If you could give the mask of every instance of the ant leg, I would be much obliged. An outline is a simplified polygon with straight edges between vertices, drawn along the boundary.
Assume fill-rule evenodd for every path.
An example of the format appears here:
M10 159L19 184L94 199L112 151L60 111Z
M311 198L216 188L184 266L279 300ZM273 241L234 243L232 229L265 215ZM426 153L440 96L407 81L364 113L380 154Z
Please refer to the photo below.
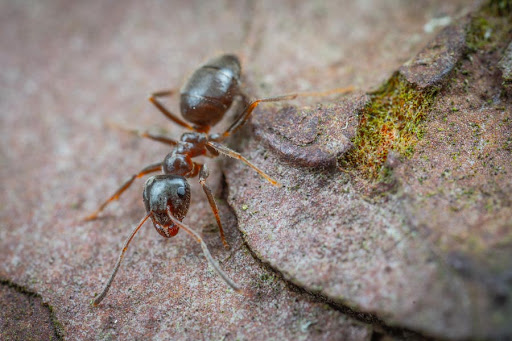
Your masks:
M109 290L114 278L115 277L120 266L120 264L129 245L131 241L142 226L148 218L153 214L151 210L140 222L136 228L132 232L130 236L126 241L116 263L113 271L106 285L100 295L93 301L93 305L96 306L103 300Z
M210 141L206 144L211 147L218 152L227 156L240 160L245 163L252 168L268 181L273 185L278 187L282 187L282 184L273 179L265 173L250 162L244 157L240 154L232 150L225 146L215 142Z
M124 127L118 124L112 123L110 123L109 126L137 136L140 137L149 139L166 144L172 146L178 145L178 141L175 140L168 137L164 135L154 134L147 131L142 131L137 129L133 129L126 127Z
M166 144L172 146L178 145L178 141L175 140L162 135L153 134L146 131L142 131L144 132L136 132L140 137L149 139Z
M215 140L220 142L226 138L231 135L244 125L250 117L254 109L262 102L275 102L295 99L297 96L297 94L288 95L270 98L260 99L254 101L249 104L233 123L225 132L221 134L219 139Z
M104 209L109 203L113 201L118 200L121 195L134 181L134 180L150 173L155 172L161 170L161 163L154 163L144 168L139 172L131 176L115 193L99 206L97 210L85 218L84 220L88 221L96 219L99 213L104 210Z
M190 130L194 130L194 128L186 122L181 119L168 110L157 98L170 96L175 92L172 90L163 90L165 91L160 91L152 93L149 98L149 101L153 103L160 111L163 114L168 118L177 124L181 126Z
M200 235L196 232L173 216L168 206L167 211L170 219L179 227L181 228L195 239L201 246L203 252L207 260L212 266L219 276L234 290L239 293L243 293L243 290L224 273L213 259L206 245Z
M297 93L275 97L260 99L254 101L249 104L231 126L223 133L219 137L214 140L220 142L235 132L241 127L245 124L250 117L253 111L260 103L265 102L276 102L288 100L292 100L298 97L319 97L337 93L339 94L352 92L354 89L354 87L350 86L345 88L339 88L322 92L311 92Z
M225 239L224 233L218 209L210 188L206 183L206 180L210 174L206 165L202 165L200 170L199 177L199 181L206 195L210 205L211 209L215 216L219 230L221 239L223 244L226 249L229 249L229 245Z

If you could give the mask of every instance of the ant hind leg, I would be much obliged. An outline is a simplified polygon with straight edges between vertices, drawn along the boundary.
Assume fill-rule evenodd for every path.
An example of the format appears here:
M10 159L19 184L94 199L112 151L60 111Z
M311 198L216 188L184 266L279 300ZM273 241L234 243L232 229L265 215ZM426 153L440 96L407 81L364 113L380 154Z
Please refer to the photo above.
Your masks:
M149 101L153 103L160 111L163 115L177 124L181 126L190 130L196 130L192 126L168 110L158 99L158 98L171 96L174 92L173 90L163 90L152 93L149 97Z
M210 141L206 144L216 151L227 156L237 159L243 162L253 169L264 178L273 185L278 187L282 187L282 184L277 181L273 179L268 175L253 164L240 154L232 150L225 146L213 141Z

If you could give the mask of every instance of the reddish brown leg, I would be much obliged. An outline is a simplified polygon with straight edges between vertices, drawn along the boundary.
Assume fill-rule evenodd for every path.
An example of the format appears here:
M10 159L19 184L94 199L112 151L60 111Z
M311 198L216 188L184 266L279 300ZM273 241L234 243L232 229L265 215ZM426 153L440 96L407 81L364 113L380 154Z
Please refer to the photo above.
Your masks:
M321 92L311 92L297 93L275 97L269 98L259 99L252 102L247 106L241 114L229 128L225 132L221 134L219 139L215 139L218 143L231 135L244 125L250 117L253 111L260 103L265 102L275 102L288 100L292 100L298 97L317 97L324 96L332 94L338 94L351 92L355 89L351 86L344 88L339 88L327 91Z
M159 135L151 133L147 131L142 131L137 129L133 129L126 127L120 125L115 123L109 123L109 126L123 131L124 132L136 135L136 136L149 139L166 144L172 146L174 146L179 142L175 140L168 137L164 135Z
M194 128L186 122L181 119L167 109L158 99L158 98L171 96L172 95L174 91L170 90L163 90L165 91L160 91L152 93L149 98L149 99L160 111L163 114L168 118L177 124L181 126L190 130L194 130Z
M141 137L146 138L159 142L172 146L174 146L178 144L178 141L177 141L166 136L162 135L153 134L148 132L142 132L138 135Z
M270 98L256 100L249 104L238 118L225 132L221 134L221 138L217 141L221 141L223 140L235 132L241 127L245 124L250 117L254 109L262 102L273 102L296 99L297 94L291 94L293 95L288 95Z
M226 249L229 249L229 245L226 240L225 237L218 209L210 188L206 183L206 180L210 174L206 165L202 165L199 174L199 181L206 195L213 213L214 213L219 229L221 239L223 244Z
M134 134L140 137L145 138L159 142L172 146L178 145L178 141L175 140L164 135L159 135L151 133L147 131L133 130L129 129L119 128L121 129L133 134Z
M277 181L273 179L257 167L250 162L244 157L240 154L232 150L225 146L215 142L209 141L208 145L213 148L220 153L233 158L240 160L252 168L268 181L273 185L279 187L283 185Z
M139 172L131 176L115 193L99 206L97 210L85 218L86 221L96 219L99 213L104 210L104 209L109 203L113 201L118 200L121 195L134 181L134 180L150 173L156 172L161 170L161 163L155 163L146 167Z

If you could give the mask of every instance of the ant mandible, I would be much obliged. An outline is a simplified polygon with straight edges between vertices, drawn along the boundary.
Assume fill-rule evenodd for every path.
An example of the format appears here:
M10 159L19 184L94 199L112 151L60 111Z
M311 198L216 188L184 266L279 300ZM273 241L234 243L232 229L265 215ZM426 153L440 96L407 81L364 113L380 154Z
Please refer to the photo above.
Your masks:
M262 102L274 102L293 99L299 96L319 96L334 92L339 93L352 91L352 87L321 93L312 93L292 94L252 101L227 129L222 133L208 134L212 126L216 125L231 107L236 96L245 97L240 88L240 80L241 68L239 60L235 55L227 54L209 60L192 74L180 91L180 110L185 121L176 116L161 103L159 98L173 95L173 90L154 92L149 99L159 110L162 114L175 123L191 131L184 133L178 141L162 136L144 132L141 136L172 146L172 150L162 162L151 164L129 178L115 193L99 206L97 210L84 219L93 220L111 202L119 199L122 194L136 179L161 170L163 174L150 177L144 185L143 200L147 213L131 233L125 243L106 286L93 302L94 306L98 305L106 296L130 242L149 217L152 221L154 226L159 234L166 238L174 237L181 228L193 237L201 246L207 260L226 283L237 292L243 292L219 267L214 261L203 239L195 232L182 222L188 212L190 201L190 186L186 179L199 176L199 182L205 193L219 228L220 237L224 246L228 248L216 203L211 190L206 183L209 173L206 165L195 162L192 158L200 156L216 157L221 154L240 160L252 168L273 185L280 187L280 183L273 179L238 153L220 143L237 131L247 122L255 108Z

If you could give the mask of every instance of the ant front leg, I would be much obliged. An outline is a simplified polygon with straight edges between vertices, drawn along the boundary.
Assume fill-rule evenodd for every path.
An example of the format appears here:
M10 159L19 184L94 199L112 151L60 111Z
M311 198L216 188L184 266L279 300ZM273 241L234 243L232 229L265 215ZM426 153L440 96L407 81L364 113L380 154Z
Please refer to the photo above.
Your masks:
M199 181L206 195L213 213L214 213L219 229L221 239L223 244L226 249L229 249L229 245L225 238L223 229L218 209L210 188L206 183L206 180L210 174L206 165L202 165L199 174Z
M194 128L186 122L181 119L167 109L158 99L158 98L171 96L175 91L172 90L165 90L161 91L155 92L150 95L149 100L151 102L159 109L161 113L174 122L179 125L190 130L194 130Z
M209 141L206 145L212 148L216 151L227 156L240 160L252 168L257 172L264 178L273 185L278 187L282 187L282 184L272 178L257 167L240 154L232 150L225 146L215 142Z
M150 173L157 172L161 170L162 162L158 163L154 163L144 168L140 171L129 178L115 193L104 202L100 206L97 210L85 218L86 221L92 220L96 219L99 213L104 210L105 207L111 202L119 199L122 194L134 181L134 180Z

